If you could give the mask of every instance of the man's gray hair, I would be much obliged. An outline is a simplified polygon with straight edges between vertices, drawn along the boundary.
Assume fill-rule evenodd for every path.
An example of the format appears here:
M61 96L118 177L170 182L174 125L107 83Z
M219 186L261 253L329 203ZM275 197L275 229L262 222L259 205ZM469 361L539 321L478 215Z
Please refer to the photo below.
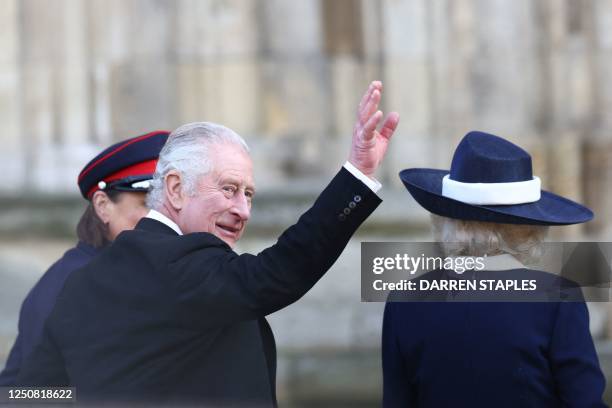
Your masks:
M502 254L511 254L525 265L532 265L538 262L543 254L543 243L548 231L548 227L536 225L523 225L473 221L453 219L431 214L433 229L434 240L440 243L446 256L490 256Z
M164 199L164 179L170 170L176 170L180 172L183 178L184 188L187 194L194 195L198 179L212 170L213 164L209 156L209 147L214 144L232 143L241 147L248 153L249 149L243 138L229 128L211 122L196 122L181 126L171 133L160 153L158 162L146 201L147 206L152 209L160 209Z

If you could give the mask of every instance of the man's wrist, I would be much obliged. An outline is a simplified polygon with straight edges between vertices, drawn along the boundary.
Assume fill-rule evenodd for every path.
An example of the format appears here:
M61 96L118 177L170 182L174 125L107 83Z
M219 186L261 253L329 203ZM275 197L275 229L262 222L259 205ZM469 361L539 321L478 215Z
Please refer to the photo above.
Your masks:
M352 164L348 161L346 161L343 167L362 182L368 187L375 193L379 191L382 187L382 184L377 180L373 178L366 175Z

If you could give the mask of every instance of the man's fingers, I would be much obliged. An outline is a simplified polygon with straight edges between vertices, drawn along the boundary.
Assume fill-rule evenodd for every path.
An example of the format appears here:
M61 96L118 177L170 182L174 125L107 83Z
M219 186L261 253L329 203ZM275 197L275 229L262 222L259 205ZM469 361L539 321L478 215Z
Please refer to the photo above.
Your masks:
M358 106L358 116L362 117L361 116L363 110L365 106L370 99L373 91L377 89L379 90L379 93L382 89L382 83L379 81L375 81L371 82L368 88L362 98Z
M358 114L360 115L363 108L369 99L372 91L374 88L371 83L370 85L362 97L362 98L358 106Z
M362 124L368 121L371 117L377 110L381 99L381 95L379 90L375 89L372 93L370 98L364 107L364 108L359 119Z
M399 114L396 112L392 112L387 115L385 120L381 129L380 134L386 139L390 139L397 127L399 122Z
M382 118L382 111L378 110L373 114L364 126L363 131L363 139L367 141L371 140L374 137L376 128L378 124Z

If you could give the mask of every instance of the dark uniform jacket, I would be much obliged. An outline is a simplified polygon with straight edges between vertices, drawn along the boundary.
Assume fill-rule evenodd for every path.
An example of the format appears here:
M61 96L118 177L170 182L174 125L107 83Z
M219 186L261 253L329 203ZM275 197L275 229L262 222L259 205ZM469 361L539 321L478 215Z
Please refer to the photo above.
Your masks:
M21 366L26 358L30 354L41 338L45 321L53 309L58 295L64 285L66 279L71 272L87 264L99 251L84 242L79 242L75 247L70 249L45 272L41 278L28 294L22 305L19 317L18 328L18 335L7 360L5 369L0 374L0 386L8 386L14 384Z
M515 298L512 302L481 302L448 300L444 302L423 300L407 302L388 302L384 313L382 350L383 362L384 408L405 407L431 408L444 407L538 407L605 407L602 398L605 382L590 333L588 311L578 288L572 286L548 273L529 270L506 271L481 271L479 276L503 281L515 277L526 277L537 282L538 292L533 295L536 302L527 301L531 295L510 295ZM459 300L462 294L451 293L449 299ZM402 297L391 295L390 299L398 300ZM478 300L478 294L466 295Z
M135 230L122 233L108 249L88 265L70 276L46 325L44 340L28 360L18 379L19 385L54 385L71 384L77 387L78 400L137 401L147 400L151 403L235 403L270 406L276 405L275 390L276 353L272 333L264 317L294 302L306 293L334 263L357 228L380 203L380 199L365 185L343 168L299 221L283 233L276 244L255 255L234 253L223 241L208 233L197 233L180 236L164 224L149 218L141 219Z

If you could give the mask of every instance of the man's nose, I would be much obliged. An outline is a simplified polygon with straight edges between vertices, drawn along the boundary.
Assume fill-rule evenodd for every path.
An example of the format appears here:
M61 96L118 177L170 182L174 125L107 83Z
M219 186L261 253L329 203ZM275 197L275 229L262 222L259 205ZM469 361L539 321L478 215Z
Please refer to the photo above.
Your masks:
M233 208L233 212L238 216L239 216L241 220L247 222L250 217L250 200L243 194L239 194L235 199Z

